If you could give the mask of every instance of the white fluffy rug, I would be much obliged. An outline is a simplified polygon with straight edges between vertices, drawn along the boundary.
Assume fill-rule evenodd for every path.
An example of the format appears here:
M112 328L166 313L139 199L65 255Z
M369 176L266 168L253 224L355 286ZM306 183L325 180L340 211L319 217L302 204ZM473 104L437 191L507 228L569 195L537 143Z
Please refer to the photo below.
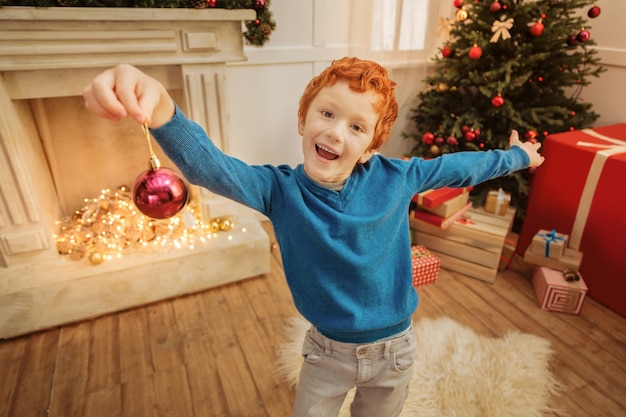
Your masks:
M548 340L535 336L514 331L500 338L490 338L476 334L473 330L447 318L430 319L424 318L414 324L419 351L409 397L401 414L404 417L449 417L538 417L551 410L547 400L560 389L549 368L549 361L553 353ZM304 336L309 325L303 318L295 317L288 322L286 328L286 341L279 351L278 371L293 387L297 383L299 371L302 364L301 349ZM342 417L349 416L349 404L354 396L352 391L348 396L340 413Z

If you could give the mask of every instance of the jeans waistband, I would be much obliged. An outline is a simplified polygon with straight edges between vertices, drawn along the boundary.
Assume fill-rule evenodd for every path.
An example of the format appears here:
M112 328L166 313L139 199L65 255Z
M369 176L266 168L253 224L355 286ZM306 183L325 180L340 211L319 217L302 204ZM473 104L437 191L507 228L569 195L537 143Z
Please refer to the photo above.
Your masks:
M333 340L323 335L313 325L309 330L308 335L313 341L323 347L326 354L337 352L358 357L369 356L373 356L383 354L386 356L390 353L408 344L414 336L413 333L413 326L412 323L409 327L395 336L379 341L361 344L341 342Z

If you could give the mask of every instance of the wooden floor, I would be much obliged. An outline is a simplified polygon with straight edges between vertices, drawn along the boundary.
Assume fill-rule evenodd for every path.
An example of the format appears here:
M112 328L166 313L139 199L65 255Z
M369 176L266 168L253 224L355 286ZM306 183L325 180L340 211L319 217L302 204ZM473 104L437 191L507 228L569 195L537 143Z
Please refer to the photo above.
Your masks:
M290 417L294 393L273 373L276 348L282 341L282 325L295 311L285 284L278 249L273 245L272 273L200 293L0 342L0 417L63 416L71 417L162 416L190 417L229 416ZM420 287L421 302L414 318L448 316L486 335L497 336L516 329L549 339L555 351L552 370L567 391L551 400L550 404L563 410L550 416L590 417L626 417L626 320L591 299L587 300L580 316L543 311L538 308L529 277L530 270L522 267L517 272L503 271L492 285L443 270L437 283Z

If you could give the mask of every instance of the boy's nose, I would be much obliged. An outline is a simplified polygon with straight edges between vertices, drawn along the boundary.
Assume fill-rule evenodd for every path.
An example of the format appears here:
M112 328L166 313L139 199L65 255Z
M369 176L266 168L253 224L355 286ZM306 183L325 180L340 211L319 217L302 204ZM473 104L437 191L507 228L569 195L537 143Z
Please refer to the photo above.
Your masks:
M331 124L327 130L327 133L328 137L336 141L340 141L342 137L343 131L342 133L342 128L340 123L335 122Z

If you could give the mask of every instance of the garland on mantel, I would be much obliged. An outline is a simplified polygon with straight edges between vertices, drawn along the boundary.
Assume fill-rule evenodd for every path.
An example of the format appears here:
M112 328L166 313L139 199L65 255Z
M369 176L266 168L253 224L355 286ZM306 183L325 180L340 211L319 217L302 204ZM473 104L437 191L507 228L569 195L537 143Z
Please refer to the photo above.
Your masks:
M198 9L211 8L238 9L255 9L258 17L254 20L244 22L247 30L242 34L249 45L260 47L269 41L270 36L276 25L270 10L270 0L0 0L0 6L23 6L46 7L89 7L134 8L194 8Z

